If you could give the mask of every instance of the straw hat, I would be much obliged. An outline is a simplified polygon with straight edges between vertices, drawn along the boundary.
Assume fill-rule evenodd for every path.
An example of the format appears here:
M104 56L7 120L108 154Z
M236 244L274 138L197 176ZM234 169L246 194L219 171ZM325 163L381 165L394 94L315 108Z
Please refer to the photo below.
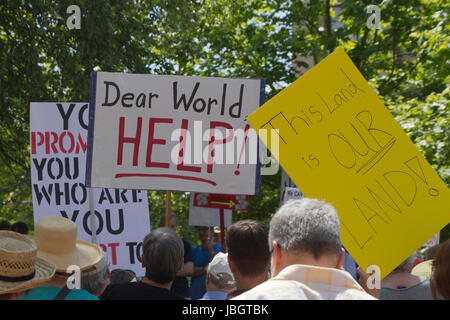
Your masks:
M435 260L428 260L418 264L412 269L411 274L418 276L425 277L431 277L433 274L433 261Z
M102 251L97 245L82 241L77 239L77 227L75 223L69 219L55 216L49 216L39 219L35 227L35 241L38 247L37 256L46 260L53 262L56 266L56 272L66 272L68 267L71 265L77 265L81 270L85 270L93 266L99 262L102 257Z
M0 294L20 292L33 288L52 278L55 272L55 264L36 257L37 250L37 246L35 242L29 238L21 234L10 231L0 231Z

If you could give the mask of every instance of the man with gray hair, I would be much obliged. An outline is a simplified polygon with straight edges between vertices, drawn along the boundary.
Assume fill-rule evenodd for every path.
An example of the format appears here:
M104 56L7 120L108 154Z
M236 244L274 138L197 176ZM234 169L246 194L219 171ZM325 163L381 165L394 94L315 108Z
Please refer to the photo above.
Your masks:
M146 269L145 276L141 281L118 284L108 286L105 291L100 297L101 300L183 300L183 298L171 292L170 289L178 271L182 269L184 252L183 243L180 237L170 228L162 227L154 230L144 238L142 246L142 266Z
M105 253L103 253L102 259L94 266L88 269L81 272L81 289L89 292L98 298L102 294L105 289L109 284L110 276L108 265L107 257Z
M273 278L234 298L238 300L267 300L290 299L335 300L346 299L350 300L357 299L373 299L352 277L347 271L341 270L344 254L340 239L340 226L339 219L335 210L332 206L316 199L303 198L299 200L289 201L278 210L271 220L269 232L269 246L271 253L271 269Z

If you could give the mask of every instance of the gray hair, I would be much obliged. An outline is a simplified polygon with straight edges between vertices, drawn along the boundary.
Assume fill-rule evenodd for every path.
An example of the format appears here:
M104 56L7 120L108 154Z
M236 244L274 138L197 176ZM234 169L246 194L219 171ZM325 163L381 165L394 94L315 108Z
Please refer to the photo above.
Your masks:
M283 251L295 254L305 251L312 253L317 260L323 254L333 253L339 256L342 246L340 238L340 225L338 216L333 206L324 202L314 199L304 198L299 200L293 200L289 201L280 208L273 217L270 223L269 238L269 247L272 252L273 248L273 241L276 241L279 246Z
M145 276L149 279L162 284L168 283L174 280L178 271L179 271L184 255L184 245L180 237L172 229L165 227L161 227L154 230L144 238L143 245L143 253L146 272Z
M81 289L88 291L91 293L99 292L101 290L105 287L108 281L108 266L107 257L105 253L103 253L101 260L94 266L88 269L81 272Z
M136 278L136 274L131 270L119 269L115 269L111 271L110 276L110 284L128 283L129 282Z

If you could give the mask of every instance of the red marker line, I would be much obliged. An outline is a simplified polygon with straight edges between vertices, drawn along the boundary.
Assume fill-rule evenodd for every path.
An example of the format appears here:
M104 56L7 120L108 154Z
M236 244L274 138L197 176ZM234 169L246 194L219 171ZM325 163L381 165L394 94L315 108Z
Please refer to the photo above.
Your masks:
M121 173L115 175L115 178L136 177L154 177L169 178L176 179L189 180L202 182L210 184L214 186L218 185L214 182L214 181L206 179L195 177L186 176L180 175L160 174L152 174L132 173Z
M248 130L250 129L250 125L248 124L246 124L244 131L244 140L243 145L242 145L240 154L237 167L237 171L236 169L234 173L235 175L239 175L240 173L239 168L243 152L245 148L245 145L247 140L248 134Z

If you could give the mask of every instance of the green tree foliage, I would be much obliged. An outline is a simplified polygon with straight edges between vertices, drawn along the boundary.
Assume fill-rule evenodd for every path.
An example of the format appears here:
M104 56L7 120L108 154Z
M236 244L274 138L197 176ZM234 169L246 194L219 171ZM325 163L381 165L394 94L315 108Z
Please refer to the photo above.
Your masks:
M12 221L23 219L32 225L31 189L29 151L29 103L36 101L89 101L90 74L93 70L140 73L262 78L266 80L266 100L270 98L292 82L309 67L323 59L338 46L343 46L367 80L378 93L417 146L445 181L449 183L449 64L449 34L448 17L450 3L444 0L344 1L326 0L294 1L290 0L156 0L152 1L110 0L40 0L32 1L2 1L0 8L0 216ZM233 219L253 218L268 222L279 205L280 174L264 177L261 195L251 197L249 212L235 212ZM196 242L196 230L187 226L188 198L187 193L173 193L172 208L179 221L179 231L186 238ZM165 206L165 192L151 191L149 196L152 227L157 225ZM377 3L381 9L381 30L367 28L366 6ZM81 30L68 30L66 8L77 4L81 9ZM307 62L297 57L312 57L312 64Z

